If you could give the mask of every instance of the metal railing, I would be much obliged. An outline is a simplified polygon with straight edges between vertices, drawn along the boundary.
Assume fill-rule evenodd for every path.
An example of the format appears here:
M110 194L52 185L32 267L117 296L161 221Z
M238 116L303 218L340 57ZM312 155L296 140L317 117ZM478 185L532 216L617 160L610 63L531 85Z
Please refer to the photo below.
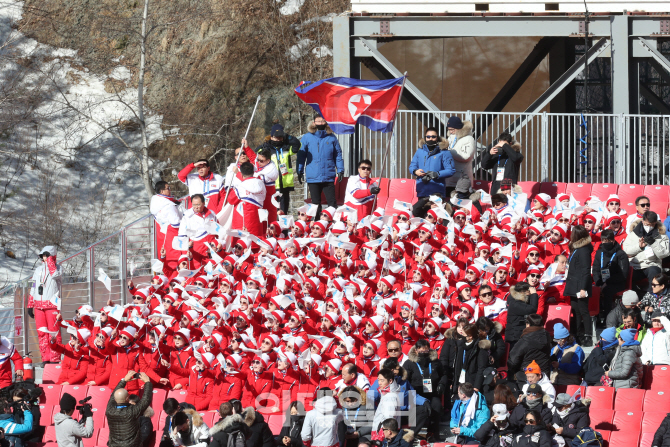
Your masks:
M519 181L542 181L600 183L670 184L670 116L595 114L582 115L588 127L587 161L583 164L579 154L584 145L579 141L585 133L581 114L549 113L516 113L461 111L426 112L400 110L398 114L394 134L390 144L389 157L382 172L382 164L386 135L358 126L352 145L359 148L359 158L369 158L373 163L374 175L389 178L409 178L408 167L426 128L430 126L436 127L440 136L448 134L443 124L449 116L458 116L463 120L472 122L477 149L473 162L475 178L490 179L492 173L481 168L482 157L503 131L509 131L521 145L524 159L520 166Z

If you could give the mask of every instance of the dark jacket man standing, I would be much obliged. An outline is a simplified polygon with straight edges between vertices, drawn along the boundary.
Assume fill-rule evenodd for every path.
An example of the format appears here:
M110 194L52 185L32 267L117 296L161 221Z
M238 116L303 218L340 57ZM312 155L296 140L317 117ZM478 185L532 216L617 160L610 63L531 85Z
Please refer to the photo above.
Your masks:
M151 403L153 394L153 387L148 376L144 373L140 373L140 378L144 383L143 395L139 402L135 405L129 404L129 393L125 388L127 381L132 380L136 373L131 370L126 375L118 384L109 400L105 414L108 420L109 434L108 447L138 447L142 446L140 428L140 418Z

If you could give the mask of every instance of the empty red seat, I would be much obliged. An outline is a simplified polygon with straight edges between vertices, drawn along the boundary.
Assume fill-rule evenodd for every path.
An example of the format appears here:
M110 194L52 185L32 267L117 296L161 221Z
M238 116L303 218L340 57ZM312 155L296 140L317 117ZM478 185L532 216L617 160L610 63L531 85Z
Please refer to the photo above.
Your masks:
M540 192L540 183L532 181L525 181L517 183L522 189L523 193L527 194L528 198L531 199Z
M490 190L491 182L484 180L474 180L473 183L473 188L474 190L478 190L480 189L490 194Z
M184 402L187 396L187 391L182 389L183 390L173 390L168 392L167 397L168 398L174 398L180 403Z
M652 204L652 210L654 207L655 203L663 202L667 203L670 199L670 186L666 185L647 185L644 189L644 195L649 198Z
M615 428L613 425L614 414L614 410L602 409L593 409L589 409L590 422L590 426L599 431L602 430L614 430Z
M57 382L61 372L61 364L45 364L43 372L43 384L54 384Z
M664 419L667 415L667 413L661 411L657 412L653 411L645 411L643 416L642 425L642 432L645 433L650 432L655 433Z
M268 424L273 434L276 436L280 434L284 421L284 413L279 413L277 414L271 414L268 419Z
M625 204L629 204L634 206L635 199L640 196L644 195L644 185L632 184L623 184L619 185L617 193L621 201L622 206Z
M53 406L58 404L59 406L62 387L61 385L50 384L50 385L42 385L43 394L40 397L38 402Z
M109 429L106 427L102 427L99 431L99 432L96 445L101 446L107 446L109 437Z
M600 300L601 288L593 285L592 290L592 297L593 298L589 299L588 305L589 313L591 317L597 316L599 313L600 307Z
M592 184L591 191L591 196L597 196L600 200L604 202L611 194L617 194L618 189L619 185L610 183L598 183Z
M390 198L412 203L415 192L416 182L410 179L392 179L390 180L388 196Z
M51 425L46 427L44 435L43 442L57 442L55 428L55 426Z
M105 408L110 398L112 393L112 389L106 386L88 386L87 396L91 396L93 398L88 402L94 407Z
M214 412L212 411L206 412L202 411L198 414L203 418L203 422L210 428L214 425L214 421L219 419L218 414L218 412ZM157 425L159 415L156 411L155 416L155 422L153 417L152 419L153 424L154 422L154 426Z
M648 367L647 372L649 389L654 390L664 391L670 395L670 366L666 365L655 365Z
M167 414L163 411L162 410L158 413L160 413L158 423L158 432L162 432L165 426L166 418Z
M597 430L601 435L603 439L603 441L608 442L611 436L612 431L608 430Z
M384 197L384 198L388 197L389 193L389 188L390 180L386 178L382 178L379 183L380 193L378 194L378 198L380 197Z
M78 401L84 399L87 395L88 387L85 385L62 385L61 397L65 392L71 395Z
M639 411L615 410L614 418L613 423L615 427L619 430L634 431L640 431L642 422L643 412Z
M157 402L161 403L165 401L167 397L167 390L161 389L153 389L153 402Z
M615 410L638 411L642 411L645 393L646 390L630 388L632 389L621 388L616 391L614 408Z
M571 195L583 205L587 198L591 196L591 184L579 183L569 183L567 185L565 193Z
M570 325L569 324L570 320L571 306L564 304L557 305L548 305L547 319L545 324L545 328L553 337L553 328L556 323L560 322L569 330Z
M586 387L582 386L572 385L567 385L565 390L564 392L569 395L572 396L579 390L581 391L581 395L580 393L581 398L585 398L585 391Z
M648 433L643 433L641 434L639 446L642 447L651 447L653 442L653 440L655 433L651 433L647 432Z
M567 185L566 183L554 182L542 182L540 186L540 192L547 194L553 198L555 198L559 193L563 193L566 191Z
M98 428L94 428L93 435L89 438L82 438L82 442L84 447L94 447L99 444L97 444L97 440L99 433L100 429Z
M633 447L638 445L640 434L639 432L632 430L626 430L622 431L616 431L612 432L609 441L609 447Z
M644 396L644 400L643 411L648 412L663 412L667 413L670 412L670 393L666 392L662 390L647 390Z
M52 415L53 411L53 407L52 405L48 405L40 404L40 416L39 425L43 426L47 426L50 425Z
M658 203L654 202L650 202L652 203L652 210L655 211L658 215L660 220L665 220L665 219L668 215L668 202Z
M591 399L590 409L614 409L614 394L615 390L611 387L607 387L589 386L586 390L586 397Z

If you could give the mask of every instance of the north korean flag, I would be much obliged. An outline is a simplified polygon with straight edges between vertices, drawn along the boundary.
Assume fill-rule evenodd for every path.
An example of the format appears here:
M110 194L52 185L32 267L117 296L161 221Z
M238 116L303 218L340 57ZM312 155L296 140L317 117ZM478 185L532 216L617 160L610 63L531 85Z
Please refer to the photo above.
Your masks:
M295 90L298 97L310 106L326 120L335 134L352 134L357 123L365 126L374 131L388 132L392 130L405 77L388 80L375 81L371 80L360 80L342 77L337 77L309 83L302 82Z

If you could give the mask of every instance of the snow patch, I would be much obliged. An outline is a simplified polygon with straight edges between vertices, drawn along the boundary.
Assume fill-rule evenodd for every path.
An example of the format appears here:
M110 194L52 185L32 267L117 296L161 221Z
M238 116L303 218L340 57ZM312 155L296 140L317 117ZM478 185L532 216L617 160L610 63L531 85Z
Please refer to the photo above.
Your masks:
M294 61L306 55L312 43L311 39L306 38L300 40L297 44L292 46L288 51L288 57L293 61Z
M315 48L312 50L312 54L319 58L327 57L331 57L334 55L333 54L330 48L324 45Z
M122 81L129 81L131 78L131 73L129 69L127 67L123 66L118 66L111 72L110 77L110 78Z
M283 15L291 15L297 13L304 4L305 0L286 0L286 2L279 8L279 12Z

